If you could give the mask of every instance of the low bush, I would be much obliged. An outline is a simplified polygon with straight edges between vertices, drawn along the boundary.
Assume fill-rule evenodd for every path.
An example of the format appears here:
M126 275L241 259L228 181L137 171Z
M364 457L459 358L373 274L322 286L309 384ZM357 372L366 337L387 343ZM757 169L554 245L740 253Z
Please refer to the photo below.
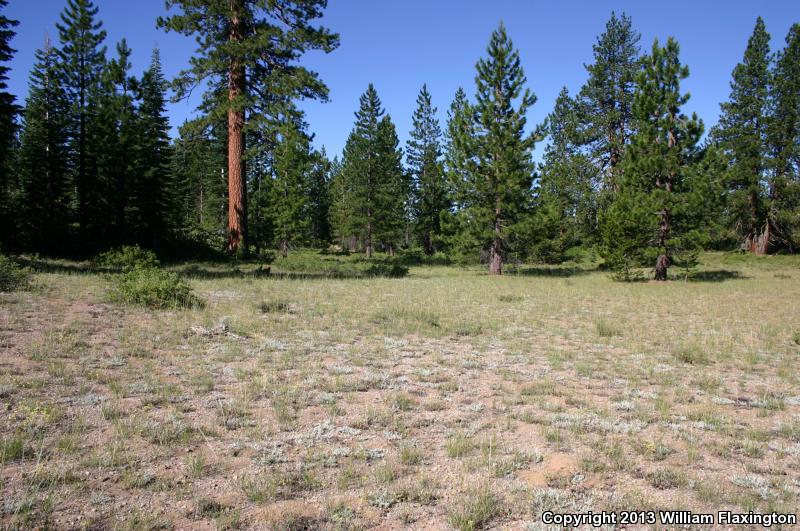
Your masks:
M404 265L399 257L377 256L367 260L363 255L334 255L311 251L297 251L291 253L286 257L277 258L273 264L276 270L281 272L325 276L335 278L388 277L404 277L408 272L408 268Z
M0 254L0 292L9 292L24 289L28 287L30 280L30 271L20 266L7 256Z
M111 297L116 301L130 304L141 305L154 309L160 309L202 306L202 301L193 294L190 286L176 274L153 267L144 268L138 267L116 276L112 279L115 284Z
M136 245L132 246L124 246L111 249L95 257L92 261L94 265L111 268L125 272L140 268L154 268L160 265L158 258L152 251L143 249Z

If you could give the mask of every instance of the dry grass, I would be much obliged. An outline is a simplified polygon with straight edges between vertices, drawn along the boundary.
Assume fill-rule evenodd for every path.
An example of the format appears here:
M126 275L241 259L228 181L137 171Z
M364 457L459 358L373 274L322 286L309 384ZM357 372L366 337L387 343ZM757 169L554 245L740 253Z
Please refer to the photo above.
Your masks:
M700 282L612 283L604 273L536 274L491 278L477 270L437 267L414 268L405 279L301 279L246 276L213 264L195 264L192 287L207 303L205 308L156 312L108 303L106 281L93 274L36 273L37 291L0 295L0 452L3 527L217 528L230 529L249 527L355 529L379 526L475 529L490 526L524 527L545 510L653 509L790 511L798 506L800 462L800 389L797 368L800 321L800 261L790 258L742 259L736 256L708 255Z

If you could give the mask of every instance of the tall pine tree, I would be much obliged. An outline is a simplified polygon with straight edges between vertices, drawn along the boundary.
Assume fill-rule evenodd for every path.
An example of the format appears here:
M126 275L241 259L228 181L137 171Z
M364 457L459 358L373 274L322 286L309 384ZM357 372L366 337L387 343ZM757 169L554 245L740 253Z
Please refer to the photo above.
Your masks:
M635 82L640 65L639 33L633 29L631 18L624 13L618 18L613 11L605 29L593 46L594 63L586 66L589 76L578 97L583 115L583 141L597 167L602 188L613 191L624 151L632 131L632 105Z
M453 138L454 150L460 153L463 180L458 181L460 206L459 215L462 219L460 226L466 233L466 239L472 241L488 254L489 274L501 274L504 255L513 248L521 224L529 213L532 202L531 188L534 175L532 156L535 137L525 132L527 110L537 99L525 86L526 80L518 55L502 24L492 34L488 47L488 58L478 60L476 82L477 102L469 107L471 123L458 126Z
M14 27L18 25L18 21L9 18L0 13L0 224L9 228L7 235L1 239L0 243L9 243L1 241L12 238L12 220L10 214L10 198L12 189L17 187L12 185L12 159L16 129L16 117L18 110L14 96L8 92L7 84L9 68L6 63L11 60L15 52L9 45L15 34ZM8 4L7 0L0 0L0 9L4 10Z
M417 98L417 107L412 118L413 127L406 149L407 164L410 172L413 197L412 209L415 234L427 255L431 255L443 247L442 219L450 209L449 194L442 161L442 133L436 114L437 110L432 104L431 95L424 84Z
M72 194L69 176L68 155L67 121L69 116L69 104L61 83L57 53L48 41L43 49L36 51L36 61L30 76L29 93L23 114L19 168L22 184L21 210L24 214L21 228L26 248L49 254L64 253L71 239L70 231Z
M206 102L215 120L226 114L228 126L228 250L235 253L241 246L247 254L247 191L245 159L246 145L246 124L263 120L266 111L263 103L274 100L277 95L281 99L297 97L327 99L327 88L315 73L297 64L297 60L308 50L331 51L338 46L338 35L311 23L322 15L327 0L278 0L267 2L255 0L167 0L167 8L178 7L181 13L159 19L159 26L197 39L198 49L191 61L191 68L180 75L176 85L178 95L185 95L190 87L209 80L213 88L206 93ZM219 89L227 81L227 90L224 97Z
M800 24L795 23L790 29L785 40L785 48L779 52L774 70L771 99L771 109L768 129L769 151L771 169L769 197L771 202L770 217L776 228L774 243L778 246L794 251L800 246Z
M733 72L729 101L721 104L722 113L718 124L712 132L712 137L730 159L731 166L728 184L729 194L730 224L742 239L744 248L757 254L765 254L769 250L771 226L768 217L767 193L765 183L768 168L767 157L767 143L771 56L769 46L770 37L766 30L764 22L759 16L745 51L743 61L736 66Z
M91 160L89 153L92 148L89 138L93 117L93 96L97 94L105 61L105 48L102 44L106 36L100 21L96 21L98 10L91 0L69 0L61 16L61 22L57 26L60 42L61 75L63 79L63 85L70 103L70 122L69 126L70 148L70 167L72 171L72 179L77 189L77 200L78 218L84 245L96 232L101 224L101 195L99 191L100 184L95 173L96 161Z
M697 216L703 213L708 188L695 181L705 178L705 174L694 175L691 170L698 154L697 145L703 130L702 122L694 115L687 117L680 110L690 97L680 92L680 81L688 76L688 68L679 62L679 45L671 37L663 48L656 40L639 77L633 105L634 135L623 160L623 175L611 206L603 215L603 253L607 263L617 271L648 263L655 265L655 280L666 280L669 266L691 262L700 246L703 234Z

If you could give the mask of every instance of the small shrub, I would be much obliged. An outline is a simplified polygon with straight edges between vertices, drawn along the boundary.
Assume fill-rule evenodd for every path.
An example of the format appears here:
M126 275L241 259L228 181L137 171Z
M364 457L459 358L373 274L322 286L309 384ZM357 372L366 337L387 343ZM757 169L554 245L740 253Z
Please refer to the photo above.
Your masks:
M647 474L647 481L654 487L661 490L670 489L683 486L687 484L687 478L681 473L667 468L663 468L654 471Z
M4 255L0 254L0 292L9 292L24 289L28 287L30 279L30 271L21 267L15 262Z
M793 335L793 340L795 344L800 345L800 331L796 331Z
M160 263L155 253L149 250L142 249L138 246L124 246L115 248L100 254L92 260L95 265L116 269L124 272L139 268L154 268L159 267Z
M113 300L125 303L145 306L154 309L193 307L202 306L202 301L193 294L190 286L176 274L155 268L135 268L113 279L116 284L111 294Z

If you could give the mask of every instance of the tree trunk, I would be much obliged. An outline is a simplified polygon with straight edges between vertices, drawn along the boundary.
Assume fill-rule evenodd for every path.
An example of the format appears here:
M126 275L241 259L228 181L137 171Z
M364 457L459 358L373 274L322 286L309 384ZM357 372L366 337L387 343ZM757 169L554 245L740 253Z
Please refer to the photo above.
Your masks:
M232 57L230 62L228 96L229 101L228 118L228 251L237 252L241 244L245 256L247 252L247 204L244 153L245 149L245 138L244 131L245 115L242 99L246 89L245 67L240 58ZM229 40L238 42L244 39L244 22L242 17L244 9L243 0L230 0L231 18Z
M373 229L372 224L371 213L372 215L371 209L368 208L367 215L368 220L367 223L366 239L365 244L365 250L366 258L371 259L373 250L372 233Z
M667 272L670 265L670 260L668 256L664 254L658 256L656 261L655 272L655 280L660 281L667 281Z
M489 273L493 275L502 275L502 262L501 219L500 198L496 196L495 200L494 235L490 248L489 255Z

